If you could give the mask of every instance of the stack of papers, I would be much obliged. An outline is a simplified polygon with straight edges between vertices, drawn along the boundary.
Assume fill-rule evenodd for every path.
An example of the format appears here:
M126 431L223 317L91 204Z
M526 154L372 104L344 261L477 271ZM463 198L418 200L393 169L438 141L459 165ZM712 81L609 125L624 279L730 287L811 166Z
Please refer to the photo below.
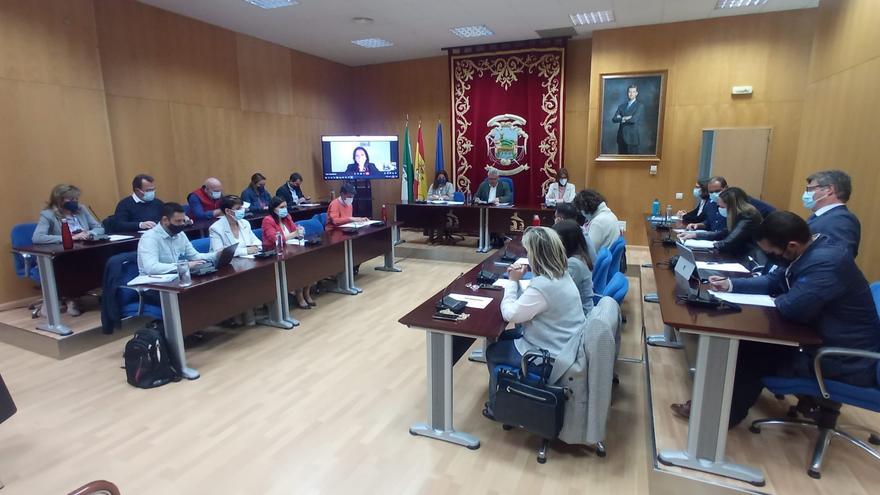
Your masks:
M339 226L342 228L360 228L375 224L381 223L381 221L375 220L368 220L363 222L352 222Z
M150 275L140 275L131 280L127 285L131 286L147 284L167 283L177 279L178 275L175 273L168 273L170 274Z
M301 203L297 205L303 207L307 207L322 206L318 203Z
M736 304L745 305L750 305L768 307L775 307L774 299L767 295L755 294L733 293L713 291L709 290L710 294L722 300Z
M111 241L118 241L132 239L134 238L134 236L128 235L119 235L117 234L115 235L112 234L108 236L110 242Z
M463 301L467 303L466 307L476 309L485 309L493 299L488 297L460 294L453 293L448 296L458 300Z
M674 232L679 233L686 233L705 234L710 232L706 230L697 230L677 229L672 229Z
M700 269L720 271L742 273L751 273L746 267L739 263L728 263L714 262L696 261L696 268Z
M713 249L715 241L707 240L688 239L684 243L684 245L691 248L700 249Z

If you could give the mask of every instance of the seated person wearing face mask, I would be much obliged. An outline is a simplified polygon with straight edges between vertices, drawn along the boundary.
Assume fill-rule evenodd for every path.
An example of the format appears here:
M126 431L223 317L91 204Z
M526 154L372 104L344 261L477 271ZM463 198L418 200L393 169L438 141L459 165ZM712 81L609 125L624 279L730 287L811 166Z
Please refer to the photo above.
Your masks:
M565 203L570 203L574 200L576 193L574 185L569 182L569 172L564 168L560 168L557 174L557 181L551 183L548 188L545 198L545 205L549 207Z
M579 214L576 208L571 203L563 203L556 206L554 217L554 225L566 220L570 220L575 222L580 227L587 249L587 261L588 267L592 270L597 256L597 252L592 240L589 236L587 231L585 218Z
M295 172L289 176L289 180L279 187L276 191L276 195L285 199L286 203L292 207L295 207L301 203L306 203L311 201L311 197L306 196L303 192L301 188L303 181L301 174Z
M719 216L726 219L727 224L724 230L702 233L684 232L679 235L679 239L684 240L690 239L713 240L715 250L737 256L745 255L754 248L752 238L762 220L760 212L748 202L748 197L742 189L735 187L730 187L721 192L717 200Z
M507 204L511 203L512 197L512 193L507 183L499 180L500 174L497 168L490 167L487 173L487 179L480 184L475 195L475 203L482 204Z
M617 217L607 205L603 196L597 191L590 189L586 189L579 192L572 203L586 220L586 230L597 251L604 247L610 249L612 245L620 236L620 225Z
M114 214L108 226L111 233L130 233L153 228L161 218L163 202L156 198L156 186L153 177L145 174L138 174L132 181L132 194L124 198L118 203Z
M141 275L155 275L175 272L177 268L176 263L181 255L189 262L190 269L202 264L206 260L214 261L216 257L215 253L202 254L195 250L190 241L183 232L187 224L186 218L183 207L177 203L170 202L163 205L162 214L159 224L145 233L139 240L137 252L139 271Z
M362 222L370 219L363 217L353 217L353 201L355 193L355 189L353 185L346 183L341 186L339 197L331 202L328 208L325 230L329 232L337 229L342 225L353 222Z
M205 180L203 186L188 195L187 200L190 210L190 216L197 220L210 220L223 215L219 205L222 195L222 183L216 178L211 177Z
M256 173L252 175L250 185L241 193L241 200L249 204L247 211L254 213L264 213L268 210L271 197L265 187L266 183L266 179L264 175L260 173Z
M755 236L759 247L771 257L783 257L788 263L787 268L761 277L730 280L719 277L709 277L713 290L776 296L775 307L784 318L814 327L822 339L822 346L839 347L875 352L880 351L880 322L868 283L848 250L824 234L812 234L806 222L794 213L782 211L770 214L759 227ZM735 425L744 419L764 388L760 378L771 375L814 377L813 360L816 349L807 347L801 352L798 348L754 342L742 341L739 348L729 423ZM877 386L876 361L864 358L830 356L821 361L824 378L862 387Z
M675 214L681 218L681 222L685 224L699 224L704 222L706 217L706 206L709 201L708 183L708 179L699 179L696 184L693 190L693 195L697 202L695 208L690 211L680 210Z
M244 220L246 210L242 207L243 203L242 199L233 195L228 195L221 198L220 209L224 212L224 216L210 226L209 230L211 250L217 252L232 244L239 244L236 249L235 256L244 256L258 252L262 243L254 234L248 221Z
M274 196L270 202L269 213L262 221L263 241L263 249L267 251L275 249L276 236L280 233L284 242L293 239L297 239L302 237L302 230L294 223L289 214L286 200L280 196ZM317 305L312 298L312 286L306 286L294 290L297 300L297 305L302 309L308 309Z
M104 235L104 229L91 213L88 207L79 203L80 189L75 186L67 184L59 184L52 189L46 208L40 212L38 224L32 236L32 243L37 244L53 244L62 242L62 220L66 222L75 241L88 239L92 235Z
M828 170L814 173L807 178L807 184L802 197L803 205L812 212L807 221L811 232L825 234L840 245L846 246L854 258L858 256L861 226L857 217L844 204L849 200L852 189L851 179L845 172L838 170Z
M434 182L430 186L428 192L428 200L438 200L449 201L453 199L454 191L453 185L449 182L447 174L445 170L441 170L436 173Z

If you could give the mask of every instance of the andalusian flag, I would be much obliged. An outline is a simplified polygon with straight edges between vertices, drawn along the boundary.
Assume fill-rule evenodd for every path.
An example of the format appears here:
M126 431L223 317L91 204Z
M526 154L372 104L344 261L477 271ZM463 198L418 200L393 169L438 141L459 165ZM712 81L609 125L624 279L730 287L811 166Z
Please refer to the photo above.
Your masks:
M427 199L428 186L428 182L425 171L424 145L422 136L421 121L419 124L417 136L416 149L414 157L415 162L414 167L415 176L414 181L414 196L421 200Z
M401 192L401 201L408 202L412 199L413 183L413 167L408 127L408 118L405 125L403 151L404 155L403 160Z

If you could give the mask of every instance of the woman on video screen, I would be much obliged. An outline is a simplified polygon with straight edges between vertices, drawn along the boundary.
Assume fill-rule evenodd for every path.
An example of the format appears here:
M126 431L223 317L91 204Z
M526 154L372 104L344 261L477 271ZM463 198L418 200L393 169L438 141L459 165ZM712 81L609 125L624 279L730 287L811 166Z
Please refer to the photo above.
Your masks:
M379 171L375 165L369 161L369 156L367 150L363 147L357 146L353 152L353 163L349 164L345 172L351 174L376 175L381 175Z

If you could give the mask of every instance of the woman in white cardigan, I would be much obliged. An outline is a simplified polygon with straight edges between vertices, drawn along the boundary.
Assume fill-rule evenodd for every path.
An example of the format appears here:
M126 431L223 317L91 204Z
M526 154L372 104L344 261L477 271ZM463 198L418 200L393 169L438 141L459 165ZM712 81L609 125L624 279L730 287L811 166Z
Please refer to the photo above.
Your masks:
M224 215L209 227L211 251L219 251L228 246L237 243L238 245L234 256L243 256L253 254L260 250L262 243L254 234L248 221L244 220L246 211L243 207L243 202L240 197L233 195L227 195L220 200L220 209Z
M573 202L574 205L586 219L586 225L587 233L597 251L605 247L609 249L621 234L618 218L607 205L603 196L597 191L590 189L586 189L579 192Z
M545 205L551 207L563 203L571 203L575 197L575 186L569 182L569 174L565 168L560 168L557 174L557 181L550 184L545 197Z

